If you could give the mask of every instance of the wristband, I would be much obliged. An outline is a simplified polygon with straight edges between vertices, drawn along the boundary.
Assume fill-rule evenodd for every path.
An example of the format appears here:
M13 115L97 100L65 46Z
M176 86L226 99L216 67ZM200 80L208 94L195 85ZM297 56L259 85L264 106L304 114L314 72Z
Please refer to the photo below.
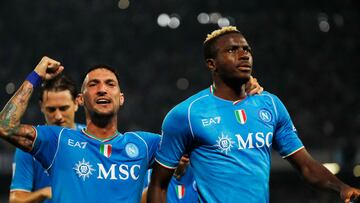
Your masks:
M32 71L26 78L26 80L32 84L34 86L32 87L37 87L41 85L42 82L42 78L34 71Z

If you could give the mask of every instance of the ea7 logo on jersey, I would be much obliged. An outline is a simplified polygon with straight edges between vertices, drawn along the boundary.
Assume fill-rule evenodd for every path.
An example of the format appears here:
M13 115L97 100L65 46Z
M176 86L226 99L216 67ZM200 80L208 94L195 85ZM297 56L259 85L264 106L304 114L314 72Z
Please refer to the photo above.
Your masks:
M75 141L71 139L68 139L68 145L72 147L77 147L82 149L86 149L85 148L87 144L87 142L81 142Z
M201 119L202 123L203 126L205 127L215 124L220 124L221 120L221 117L219 116L215 117L205 119Z

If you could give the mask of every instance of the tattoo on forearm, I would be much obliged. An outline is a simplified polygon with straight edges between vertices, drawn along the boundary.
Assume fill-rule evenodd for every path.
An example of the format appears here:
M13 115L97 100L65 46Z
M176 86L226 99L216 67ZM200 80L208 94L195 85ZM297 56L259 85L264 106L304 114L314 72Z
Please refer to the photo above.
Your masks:
M0 128L1 136L6 139L18 146L30 149L35 133L31 126L25 125L20 125L20 120L24 113L26 109L31 96L33 91L32 86L28 82L24 82L19 89L5 106L3 110L0 113Z

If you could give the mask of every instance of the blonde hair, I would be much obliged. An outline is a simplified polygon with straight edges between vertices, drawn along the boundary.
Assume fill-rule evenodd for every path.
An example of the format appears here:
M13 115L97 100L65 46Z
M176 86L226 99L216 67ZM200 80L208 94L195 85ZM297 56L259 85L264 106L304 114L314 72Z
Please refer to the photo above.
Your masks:
M211 40L212 39L213 39L223 34L230 32L237 32L241 33L240 32L237 28L238 27L232 26L225 26L227 27L223 27L219 29L215 30L209 34L207 36L204 42L203 42L204 44Z

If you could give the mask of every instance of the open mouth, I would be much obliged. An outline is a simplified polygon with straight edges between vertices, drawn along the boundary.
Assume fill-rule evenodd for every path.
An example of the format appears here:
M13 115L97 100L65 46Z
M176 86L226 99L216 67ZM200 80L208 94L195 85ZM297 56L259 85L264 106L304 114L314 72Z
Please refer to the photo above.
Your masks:
M100 98L102 99L97 99L96 102L98 104L108 104L112 102L108 99Z

